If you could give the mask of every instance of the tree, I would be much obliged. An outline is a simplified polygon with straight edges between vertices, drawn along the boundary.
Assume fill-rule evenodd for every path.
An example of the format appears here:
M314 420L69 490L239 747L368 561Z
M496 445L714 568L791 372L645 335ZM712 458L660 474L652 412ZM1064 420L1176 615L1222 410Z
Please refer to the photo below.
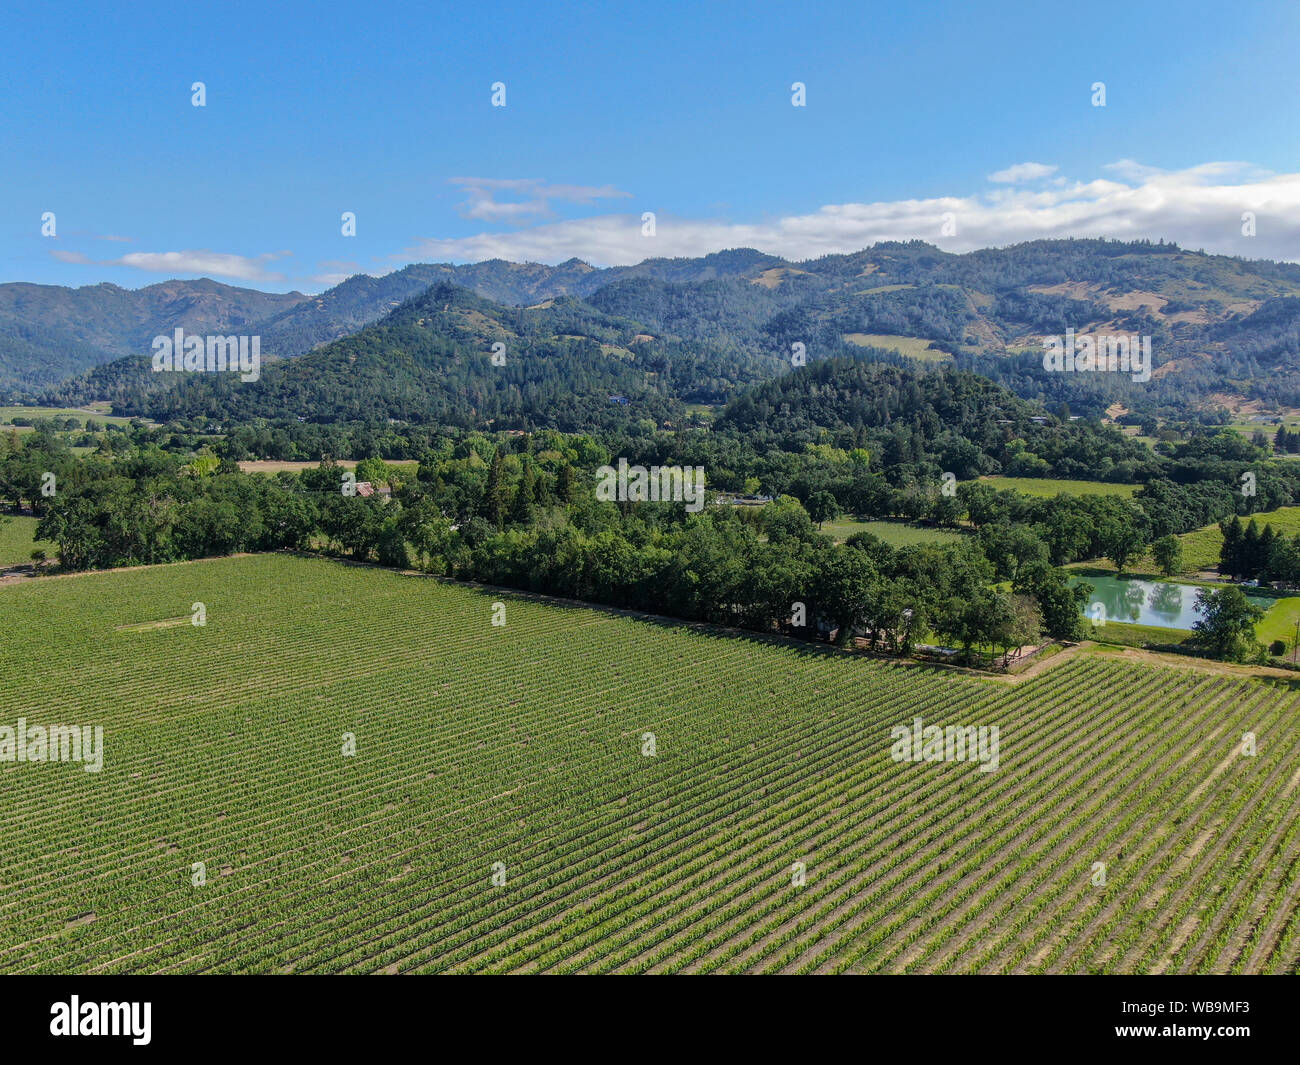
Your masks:
M1248 660L1258 652L1259 646L1254 637L1254 625L1264 616L1264 611L1250 603L1241 589L1236 586L1220 589L1202 589L1197 595L1197 609L1201 616L1193 625L1197 640L1206 647L1211 656L1229 661L1240 662Z
M192 460L187 466L183 467L181 472L200 478L210 476L219 468L221 459L207 445L196 452Z
M503 480L503 459L501 449L498 449L494 455L486 487L479 510L480 515L494 527L500 529L503 523L506 507Z
M556 494L558 500L562 505L571 502L574 485L574 467L566 461L560 468L557 475Z
M954 496L941 495L935 499L931 510L930 517L938 526L956 526L960 520L963 512L962 504Z
M764 528L771 542L778 543L787 540L807 540L813 533L811 517L800 502L791 496L783 495L764 508Z
M57 542L60 565L67 569L83 569L108 564L105 539L98 521L98 509L93 498L84 494L76 493L57 496L38 524L37 538Z
M1278 538L1271 524L1266 524L1258 540L1252 576L1262 580L1273 580L1272 566L1273 556Z
M803 639L811 639L817 630L806 604L799 618L795 614L793 604L804 600L810 584L812 568L805 552L797 542L790 541L779 545L755 545L755 553L742 578L742 601L747 607L746 625L759 629L767 629L773 618L782 631Z
M441 554L451 538L450 522L446 519L432 499L427 496L422 496L405 504L398 518L399 525L405 538L413 546L422 568L426 568L430 557Z
M917 521L924 517L930 512L932 504L930 491L922 485L912 484L902 489L895 497L895 506L899 515L911 521Z
M369 482L376 486L388 482L390 474L388 465L381 459L372 457L361 460L356 466L355 473L357 482Z
M1144 538L1141 531L1132 520L1119 519L1110 524L1103 533L1103 545L1105 556L1114 562L1118 574L1122 575L1129 560L1133 558L1144 544Z
M336 499L331 498L322 515L322 529L357 561L367 561L378 542L383 526L382 504L377 497L340 497Z
M1231 577L1238 577L1241 572L1243 531L1240 518L1234 515L1231 520L1219 522L1219 527L1224 540L1220 550L1220 561L1219 568L1221 573Z
M864 553L857 551L847 551L832 548L814 578L815 599L820 613L834 622L837 630L837 642L843 645L849 642L853 629L867 613L876 574L875 568Z
M1151 549L1153 557L1165 576L1173 576L1182 570L1183 558L1182 545L1177 536L1170 534L1158 539L1153 543Z
M486 542L497 530L485 520L478 517L473 517L461 523L458 530L460 539L470 549L476 548Z
M1017 650L1040 639L1042 632L1042 617L1034 599L1023 595L1013 595L1005 602L1009 610L999 615L999 622L992 634L994 645L1003 649L1003 667L1008 666L1011 649Z
M1279 535L1274 542L1269 563L1270 578L1290 586L1300 583L1300 533L1296 536L1288 540L1284 535Z
M911 655L916 635L925 631L927 612L923 595L907 581L895 579L876 581L868 594L865 612L861 619L870 631L870 646L874 650L883 635L891 652L906 655Z
M989 484L979 481L973 481L958 485L956 499L962 504L971 523L978 528L998 520L1006 515L1006 508L999 493Z
M1261 541L1260 532L1256 519L1252 518L1247 525L1241 541L1237 576L1243 579L1253 577L1258 573Z
M1085 556L1091 545L1091 535L1089 519L1077 504L1062 497L1058 497L1039 526L1040 534L1048 547L1049 559L1054 566L1061 566Z
M974 594L964 597L951 596L941 607L932 626L941 637L960 645L965 659L969 660L973 648L984 644L992 649L1000 634L1009 631L1015 620L1008 595L986 588L981 588Z
M1018 593L1032 595L1039 609L1043 631L1054 640L1073 640L1079 638L1083 627L1083 608L1093 589L1086 581L1071 586L1067 572L1039 560L1024 567L1013 589Z
M806 508L811 520L817 523L818 529L822 527L823 522L829 520L834 521L841 513L837 499L832 493L823 490L814 493L809 497Z
M523 475L516 490L510 513L510 522L515 525L528 526L532 524L534 513L534 498L536 490L536 477L531 464L525 466Z
M264 507L264 518L268 540L267 547L301 550L307 548L319 524L319 509L312 497L283 491L269 491L266 496Z
M995 525L987 525L979 531L979 543L985 555L993 565L998 578L1006 580L1017 580L1022 567L1031 563L1046 560L1048 551L1045 544L1026 526L1000 523Z
M399 515L389 515L382 520L376 542L376 551L378 560L381 565L403 569L409 566L406 540L403 534Z

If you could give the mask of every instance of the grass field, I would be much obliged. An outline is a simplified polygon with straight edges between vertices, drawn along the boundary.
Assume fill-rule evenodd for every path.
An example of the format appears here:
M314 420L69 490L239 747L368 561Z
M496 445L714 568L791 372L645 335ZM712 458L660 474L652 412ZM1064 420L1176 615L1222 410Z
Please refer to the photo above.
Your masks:
M49 558L53 559L58 551L55 544L43 541L35 542L35 534L39 519L33 517L0 515L0 566L30 563L32 551L39 548L45 550Z
M915 525L907 522L874 520L862 521L847 517L825 522L820 531L831 536L838 542L842 542L858 532L868 532L894 547L907 546L920 543L935 543L954 542L963 538L964 534L957 530Z
M844 334L844 340L857 346L874 347L891 350L901 355L925 362L937 362L950 361L952 357L951 353L932 346L932 341L919 338L897 335L869 334L856 332Z
M1085 633L1086 638L1102 643L1136 647L1180 644L1189 640L1195 635L1192 631L1126 622L1113 621L1097 627L1089 627Z
M1015 684L517 597L374 569L278 554L61 578L1 587L0 723L102 725L104 764L97 774L74 764L0 762L6 801L0 808L0 971L9 972L841 972L1295 972L1300 952L1299 693L1235 676L1149 667L1102 654L1078 654ZM893 761L890 730L922 716L926 724L1000 727L998 771L960 762ZM1237 754L1243 731L1260 736L1258 757ZM207 626L185 624L194 602L206 603ZM505 602L506 626L490 625L493 602Z
M1276 424L1269 420L1261 421L1235 419L1225 427L1243 436L1249 440L1258 432L1263 433L1271 447L1278 430L1284 425L1290 433L1300 428L1300 422L1293 415L1286 415L1281 422ZM1277 415L1268 415L1269 419Z
M1088 631L1088 638L1103 642L1137 647L1174 644L1180 644L1191 640L1195 633L1191 631L1117 621L1112 621L1102 627ZM1296 635L1296 623L1300 618L1300 597L1278 599L1272 606L1267 608L1265 615L1255 626L1256 638L1267 647L1275 640L1282 639L1290 649Z
M0 426L7 426L15 416L36 420L42 418L77 418L83 425L90 419L105 424L128 425L131 419L98 412L97 408L86 409L27 406L8 406L0 405Z
M1300 622L1300 597L1288 597L1277 600L1267 611L1265 616L1256 626L1257 638L1266 645L1276 640L1283 640L1289 649L1293 647L1297 632L1297 622Z
M1213 523L1195 531L1179 535L1183 548L1184 566L1188 572L1212 569L1218 566L1223 538L1217 523ZM1300 533L1300 506L1292 506L1253 515L1261 532L1265 525L1271 524L1276 532L1280 532L1290 537ZM1248 523L1249 518L1242 518L1243 526Z
M1013 490L1029 496L1052 498L1060 494L1077 495L1101 495L1131 498L1140 486L1096 481L992 476L987 476L979 479L999 490Z

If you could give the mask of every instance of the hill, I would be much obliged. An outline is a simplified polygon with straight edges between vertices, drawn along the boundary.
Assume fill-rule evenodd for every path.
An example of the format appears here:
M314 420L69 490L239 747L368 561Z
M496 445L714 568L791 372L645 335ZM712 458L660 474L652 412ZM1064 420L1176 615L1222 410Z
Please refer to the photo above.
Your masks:
M262 325L263 349L272 355L297 356L369 325L434 284L447 283L469 289L485 299L507 306L526 307L565 297L583 298L618 280L643 278L687 282L701 282L739 275L756 267L782 261L753 251L723 252L696 259L652 259L631 267L600 269L574 258L555 266L494 260L470 264L414 264L384 276L355 275L318 296L311 297L268 320Z
M153 338L182 327L187 333L246 333L263 320L307 299L299 293L275 294L229 286L207 279L192 281L168 281L131 291L106 283L78 288L20 283L0 284L0 397L28 396L93 367L124 357L148 352Z
M889 470L933 464L963 480L999 471L1011 476L1098 477L1126 483L1151 477L1157 469L1153 454L1144 446L1111 427L1092 422L1064 420L975 374L964 371L873 364L859 359L828 359L748 389L728 405L716 423L718 433L742 435L752 447L797 451L829 440L841 447L865 447L880 466Z
M1191 252L1170 244L1092 240L1048 240L963 254L950 254L923 242L883 243L860 252L795 263L745 248L692 259L650 259L634 266L597 269L576 259L554 266L493 261L467 265L417 264L380 278L356 276L316 297L292 296L247 327L262 336L264 356L298 357L378 323L434 284L454 283L505 309L545 311L556 301L580 301L606 315L636 323L639 334L679 341L683 352L713 365L711 393L730 396L747 381L730 379L739 361L773 376L789 365L796 344L810 360L853 354L900 365L916 359L948 361L1002 384L1021 396L1095 418L1120 407L1134 415L1211 418L1225 395L1239 396L1273 410L1300 408L1300 266ZM11 292L7 349L0 346L0 385L27 373L35 353L68 342L60 362L39 372L41 381L107 360L75 346L136 345L162 330L160 317L127 330L108 309L96 309L96 335L71 335L66 315L47 315L35 304L24 318ZM1043 365L1043 340L1069 332L1094 338L1120 334L1150 337L1151 375L1048 372ZM54 390L43 397L52 404L114 398L92 380ZM256 306L240 319L251 323Z
M425 424L518 426L543 425L574 430L649 418L656 426L681 419L685 402L722 403L741 387L772 374L774 359L751 358L733 349L711 348L645 334L641 325L564 296L530 308L507 307L442 281L403 303L377 323L298 358L268 361L256 382L244 383L231 374L152 374L147 358L119 360L56 392L61 395L102 396L118 410L154 411L158 419L205 418L241 422L251 418L297 418L313 422L394 420Z

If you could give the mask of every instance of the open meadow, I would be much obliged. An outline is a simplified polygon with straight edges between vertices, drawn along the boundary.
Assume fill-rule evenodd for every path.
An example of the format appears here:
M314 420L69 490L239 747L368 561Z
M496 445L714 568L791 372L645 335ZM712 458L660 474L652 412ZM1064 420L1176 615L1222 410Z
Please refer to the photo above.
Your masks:
M900 355L926 362L943 362L952 360L952 354L929 340L908 336L852 332L844 335L844 341L858 346L880 348L893 351Z
M1052 499L1058 495L1098 495L1131 498L1141 486L1130 484L1081 480L1021 477L985 476L978 480L1000 491L1012 490L1027 496Z
M110 405L106 403L99 403L82 408L29 406L23 405L0 405L0 429L6 430L12 426L12 419L17 418L24 421L48 419L75 419L84 427L87 421L94 421L104 425L109 424L124 426L130 424L131 418L113 415L108 412Z
M893 547L903 547L923 543L946 543L959 542L967 534L965 530L943 528L900 521L878 520L860 520L847 516L824 522L819 531L841 543L857 533L867 532Z
M1184 568L1187 573L1218 568L1223 541L1223 535L1217 522L1179 536L1183 549ZM1300 506L1291 506L1263 512L1242 519L1243 527L1253 518L1261 532L1267 524L1272 526L1276 532L1292 537L1300 532Z
M57 555L57 545L46 541L36 541L35 534L39 521L35 517L20 515L0 515L0 567L30 563L32 551L39 549L44 550L51 559Z

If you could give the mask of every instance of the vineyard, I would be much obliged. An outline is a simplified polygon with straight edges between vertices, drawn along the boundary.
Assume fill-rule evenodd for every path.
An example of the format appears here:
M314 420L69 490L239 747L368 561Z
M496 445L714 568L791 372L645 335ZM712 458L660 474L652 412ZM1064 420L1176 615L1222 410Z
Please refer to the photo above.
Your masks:
M78 764L0 762L0 972L203 972L1292 973L1300 950L1300 691L1236 676L1156 668L1084 651L1016 683L912 666L308 558L262 555L0 586L0 723L103 725L104 767L95 773ZM894 761L890 728L924 724L998 727L1001 751L995 772L966 761Z

